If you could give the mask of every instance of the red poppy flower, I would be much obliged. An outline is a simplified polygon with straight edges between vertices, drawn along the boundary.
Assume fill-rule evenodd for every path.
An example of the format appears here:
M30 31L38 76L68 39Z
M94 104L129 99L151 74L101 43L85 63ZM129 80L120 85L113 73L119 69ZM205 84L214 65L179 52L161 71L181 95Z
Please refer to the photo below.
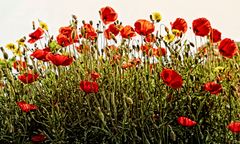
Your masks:
M156 42L156 38L154 34L149 34L143 39L147 42Z
M160 76L165 84L168 86L169 86L174 89L181 88L183 83L183 81L181 75L180 75L176 72L175 71L170 69L166 69L164 68L160 74Z
M46 55L50 52L50 48L45 48L43 49L38 49L34 51L31 55L33 57L39 60L45 61L45 62L49 60L46 59Z
M109 40L113 38L114 38L115 35L109 30L111 29L106 29L104 32L104 34L105 38Z
M126 26L122 28L120 32L123 39L124 38L128 38L126 39L131 38L135 36L136 36L136 35L134 30L131 26L127 25Z
M47 60L51 61L54 65L58 66L63 65L61 66L66 66L70 65L73 61L73 57L72 59L71 57L58 54L53 54L49 52L46 57Z
M180 118L179 116L177 120L178 124L179 124L186 127L191 127L196 125L197 123L194 121L186 117L181 116Z
M66 35L60 34L57 36L57 40L58 44L64 47L68 46L72 44L70 41L70 40Z
M66 27L60 27L59 32L59 33L67 36L68 37L70 37L72 33L73 29L73 28L69 26L64 26Z
M33 135L31 138L32 142L38 142L38 143L42 142L46 139L45 135L41 134L35 134L37 135Z
M112 39L112 35L117 36L120 30L120 28L115 24L110 24L108 28L108 30L107 28L104 32L104 36L108 39Z
M141 20L137 20L134 25L135 26L135 30L139 35L143 35L146 36L152 33L152 31L153 33L155 28L154 24L149 21L144 19L139 19Z
M85 25L81 27L82 36L87 39L94 40L97 38L97 34L95 30L91 24L83 24Z
M91 79L94 81L101 77L102 76L98 73L94 71L91 73Z
M80 89L87 93L97 93L99 88L98 87L98 83L96 82L85 81L87 80L83 81L81 81L80 84Z
M216 43L220 41L221 41L221 32L220 32L216 29L211 29L210 34L210 41L214 43Z
M208 91L212 94L216 94L216 95L220 93L222 90L222 86L221 85L216 83L217 82L209 82L204 85L204 90L207 91Z
M187 31L188 25L187 27L187 23L184 19L180 18L177 18L172 24L171 22L171 27L173 31L174 29L179 31L183 33L185 33Z
M77 32L73 27L67 26L66 27L62 27L59 29L59 33L61 33L57 36L57 40L58 44L65 47L70 45L79 41L78 39L79 39Z
M192 24L193 31L195 34L195 35L203 37L208 35L211 29L211 25L209 21L205 18L197 18L199 19L195 19Z
M39 75L36 73L35 74L29 73L25 73L23 74L18 76L18 79L24 83L27 84L31 83L37 80L37 79Z
M101 8L100 11L100 17L103 22L105 25L115 21L116 19L117 21L118 15L113 8L112 8L108 6Z
M228 129L234 133L240 133L240 122L231 122L227 127Z
M13 64L13 68L17 70L21 70L20 71L27 68L27 66L26 62L18 60L16 60Z
M228 58L232 58L238 51L238 47L234 41L228 38L224 38L226 39L223 39L220 43L219 47L218 47L220 54Z
M37 106L32 104L28 104L24 101L20 101L22 102L17 102L17 104L23 112L29 112L29 111L38 109L38 107Z
M160 57L161 56L166 56L166 52L167 53L165 48L155 48L151 49L153 50L153 55L156 56Z
M33 43L42 38L41 36L44 34L44 30L40 28L38 28L38 29L33 32L34 33L29 34L30 39L27 41L32 44Z

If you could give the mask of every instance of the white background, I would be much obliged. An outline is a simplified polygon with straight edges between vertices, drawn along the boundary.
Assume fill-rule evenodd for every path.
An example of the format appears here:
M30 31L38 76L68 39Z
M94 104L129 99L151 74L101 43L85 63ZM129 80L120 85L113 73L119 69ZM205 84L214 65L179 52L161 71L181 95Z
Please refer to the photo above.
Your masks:
M240 7L240 0L0 0L0 46L4 46L10 42L14 42L18 39L24 36L28 36L28 34L32 32L32 21L36 21L39 19L47 23L51 34L57 34L59 27L68 25L72 14L75 14L79 20L93 20L96 22L99 18L99 11L101 7L109 6L113 7L119 16L118 19L123 22L124 25L128 24L133 25L136 20L141 18L148 19L150 14L154 11L159 11L163 18L162 22L170 27L170 22L175 20L177 17L181 17L187 20L189 27L194 19L201 17L206 17L211 23L213 28L216 28L222 32L222 36L223 38L227 37L239 42L240 38ZM193 35L189 29L188 37L192 37Z

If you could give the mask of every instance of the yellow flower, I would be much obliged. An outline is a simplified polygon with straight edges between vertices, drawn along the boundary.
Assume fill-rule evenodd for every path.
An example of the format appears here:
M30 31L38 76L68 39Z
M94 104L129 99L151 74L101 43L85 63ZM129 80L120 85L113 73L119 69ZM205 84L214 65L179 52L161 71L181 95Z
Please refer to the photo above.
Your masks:
M39 21L40 27L45 30L48 31L48 26L45 22Z
M17 47L15 44L11 43L10 43L6 45L6 48L12 51L14 51L18 48Z
M169 34L171 33L167 34L168 35L164 36L164 41L168 43L170 43L174 41L175 37L175 35L173 34Z
M158 12L153 12L151 16L152 18L152 20L159 22L162 20L162 17L160 13Z
M13 53L15 56L21 56L22 54L21 50L18 48L14 50Z
M180 36L181 35L181 31L177 30L178 29L173 29L172 32L175 36Z
M25 38L20 38L22 39L17 40L18 45L21 46L25 46Z
M220 72L224 70L224 67L219 66L215 68L214 71L215 72Z

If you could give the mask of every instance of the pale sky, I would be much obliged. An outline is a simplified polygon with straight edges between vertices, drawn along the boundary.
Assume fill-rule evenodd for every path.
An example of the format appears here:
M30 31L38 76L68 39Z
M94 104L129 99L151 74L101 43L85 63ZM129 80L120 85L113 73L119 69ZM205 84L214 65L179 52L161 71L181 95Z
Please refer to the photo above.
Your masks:
M32 32L32 21L36 21L39 19L47 23L49 27L50 34L57 34L59 27L68 25L72 14L75 14L79 20L95 20L93 21L99 20L99 11L101 7L110 6L115 9L119 16L118 19L123 22L124 25L129 24L133 26L134 22L139 19L149 19L150 14L155 11L159 11L163 18L162 22L166 25L170 26L170 22L179 17L186 19L190 27L194 19L202 17L206 17L211 23L212 27L217 29L222 32L222 38L228 37L236 41L240 41L240 18L239 14L240 0L167 0L1 0L0 7L1 12L0 15L1 22L0 31L0 46L4 46L10 42L14 42L18 39L24 36L28 36L28 34ZM189 30L189 36L193 36L191 30Z

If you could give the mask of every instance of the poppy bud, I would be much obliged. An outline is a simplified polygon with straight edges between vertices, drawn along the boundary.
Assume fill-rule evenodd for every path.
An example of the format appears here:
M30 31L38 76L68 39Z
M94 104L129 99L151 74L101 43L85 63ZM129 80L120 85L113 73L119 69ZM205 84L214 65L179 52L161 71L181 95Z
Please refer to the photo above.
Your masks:
M176 135L172 129L170 133L170 138L174 141L176 141Z
M33 30L35 30L35 23L36 22L32 21Z
M175 41L174 44L178 44L181 40L182 39L179 39Z
M103 113L100 108L100 107L97 108L98 111L98 115L100 119L103 123L105 125L106 125L105 118Z
M231 85L231 89L234 91L236 91L238 90L234 87L236 86Z
M178 57L179 62L180 61L182 60L182 59L180 55Z
M91 20L90 19L89 24L93 25L93 21Z
M168 34L169 33L169 29L166 27L165 26L165 30Z
M1 51L4 52L4 51L3 47L0 47Z
M194 47L195 45L191 42L190 41L190 46Z
M8 55L4 50L3 55L4 59L7 60L8 59Z
M154 21L152 15L150 15L150 20L153 21Z
M72 15L72 18L75 20L77 20L77 16L76 15Z
M130 105L134 104L133 103L133 102L132 98L128 97L126 97L126 102Z

